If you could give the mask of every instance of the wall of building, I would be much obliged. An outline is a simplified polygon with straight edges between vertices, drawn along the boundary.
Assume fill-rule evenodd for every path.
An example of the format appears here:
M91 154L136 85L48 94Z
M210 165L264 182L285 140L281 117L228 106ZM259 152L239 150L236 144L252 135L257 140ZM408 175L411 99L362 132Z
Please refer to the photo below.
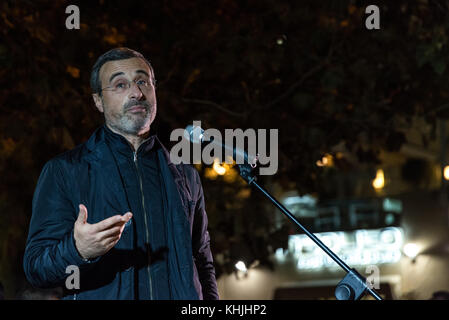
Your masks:
M446 272L449 268L449 234L447 200L438 192L416 191L397 196L403 203L403 215L400 226L404 232L404 243L415 242L420 248L420 252L414 261L404 255L395 264L378 265L380 273L380 283L388 283L392 287L393 299L429 299L434 292L442 290L449 291L449 277ZM259 300L273 299L276 288L335 287L345 274L341 269L310 271L298 270L293 261L279 262L273 258L275 263L274 271L261 266L249 270L246 276L234 274L223 276L217 281L221 299L254 299ZM366 277L371 276L364 266L355 268ZM324 297L316 296L311 296L307 299L319 299Z

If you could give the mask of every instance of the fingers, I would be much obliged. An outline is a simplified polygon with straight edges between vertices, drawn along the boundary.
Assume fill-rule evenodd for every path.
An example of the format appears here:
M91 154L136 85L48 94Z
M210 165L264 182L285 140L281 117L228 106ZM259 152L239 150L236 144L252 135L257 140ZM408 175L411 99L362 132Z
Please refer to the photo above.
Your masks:
M111 228L115 226L122 226L131 219L132 215L132 213L128 212L122 216L120 215L116 215L103 220L93 225L95 228L95 232L100 232Z
M110 238L113 240L119 240L123 231L125 227L126 222L121 221L117 223L106 229L102 231L97 234L99 242L100 241L106 241ZM128 220L125 221L129 221L128 217L132 217L132 214L128 213L124 215Z
M83 204L79 204L79 214L77 219L79 223L85 224L87 221L87 215L88 217L87 209Z
M126 220L126 222L130 220L132 217L133 216L131 212L128 212L123 215L123 216Z
M109 238L103 242L106 249L108 251L114 247L118 242L120 238L121 237L116 237L114 238Z
M104 240L108 238L112 238L120 236L123 231L124 227L124 224L123 226L119 225L120 226L115 226L105 230L98 233L98 237L100 241Z
M128 212L126 214L113 216L94 224L87 223L87 208L83 204L79 204L79 214L74 226L74 232L75 244L82 257L93 257L100 256L104 254L117 244L125 227L125 225L132 217L132 213Z

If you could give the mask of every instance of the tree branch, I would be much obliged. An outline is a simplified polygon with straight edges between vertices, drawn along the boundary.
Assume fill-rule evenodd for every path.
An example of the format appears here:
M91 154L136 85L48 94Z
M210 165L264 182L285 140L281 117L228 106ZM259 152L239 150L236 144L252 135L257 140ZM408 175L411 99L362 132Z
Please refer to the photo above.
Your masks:
M333 53L335 48L334 43L335 45L336 37L334 33L332 40L328 53L325 59L319 64L303 74L301 78L290 86L286 91L275 99L268 103L264 105L259 107L258 109L267 109L272 107L277 104L281 101L289 96L301 85L309 78L320 71L324 67L328 64ZM341 41L339 45L340 47L344 41Z
M241 113L236 112L229 110L225 107L212 101L199 99L193 99L183 98L182 101L189 103L194 103L213 107L229 115L237 117L245 117L249 114L247 112Z

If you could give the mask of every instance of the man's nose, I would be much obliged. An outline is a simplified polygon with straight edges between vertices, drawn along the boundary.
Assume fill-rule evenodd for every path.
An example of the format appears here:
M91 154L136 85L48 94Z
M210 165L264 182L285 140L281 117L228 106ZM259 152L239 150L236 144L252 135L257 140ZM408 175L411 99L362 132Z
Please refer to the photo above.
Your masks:
M143 94L143 93L139 87L134 81L130 82L130 86L128 96L129 99L134 99L139 100L142 98Z

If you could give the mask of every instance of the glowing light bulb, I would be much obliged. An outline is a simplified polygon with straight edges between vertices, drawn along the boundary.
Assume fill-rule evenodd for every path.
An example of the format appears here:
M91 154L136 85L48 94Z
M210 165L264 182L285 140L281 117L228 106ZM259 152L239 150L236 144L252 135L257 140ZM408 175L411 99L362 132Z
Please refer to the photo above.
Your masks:
M240 271L245 272L247 271L247 268L244 262L242 261L238 261L235 265L236 269Z
M420 250L418 245L414 243L408 243L403 247L403 251L405 255L412 259L416 258L417 254L418 256L419 250Z
M219 160L217 159L214 160L213 168L217 174L222 175L224 175L226 172L226 168L224 167L219 164Z
M373 180L372 185L375 189L381 189L384 187L385 183L384 173L382 169L378 169L376 174L376 178Z
M333 166L333 156L329 154L327 154L321 158L323 159L319 159L321 160L316 161L316 165L320 167L324 167L329 166L327 167Z

